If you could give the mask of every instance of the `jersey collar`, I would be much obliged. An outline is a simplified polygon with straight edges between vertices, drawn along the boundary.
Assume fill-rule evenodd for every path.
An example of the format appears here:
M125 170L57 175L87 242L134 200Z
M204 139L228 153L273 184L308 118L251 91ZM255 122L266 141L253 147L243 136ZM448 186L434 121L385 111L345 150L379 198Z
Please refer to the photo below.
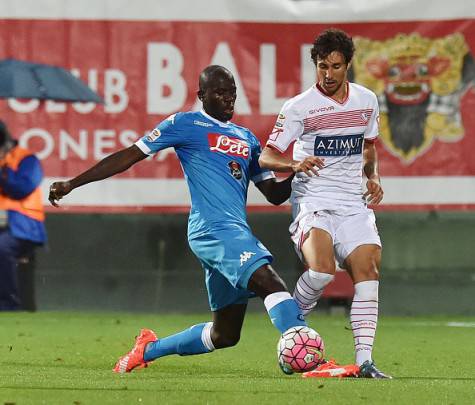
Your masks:
M340 102L329 96L325 93L324 89L320 86L318 82L313 86L316 91L325 97L340 105L343 105L348 101L350 93L350 88L348 80L347 82L346 80L345 84L347 91L347 93L345 99L341 102Z
M209 115L202 109L201 111L200 109L200 113L206 117L209 120L220 126L225 128L229 127L230 121L228 121L225 123L218 120Z

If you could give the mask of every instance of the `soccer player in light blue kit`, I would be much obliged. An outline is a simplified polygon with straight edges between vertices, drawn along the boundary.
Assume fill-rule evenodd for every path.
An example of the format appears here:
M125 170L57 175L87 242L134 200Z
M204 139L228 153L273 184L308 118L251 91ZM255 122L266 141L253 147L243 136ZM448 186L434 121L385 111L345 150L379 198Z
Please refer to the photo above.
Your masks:
M74 189L85 184L107 178L123 171L150 155L169 147L174 147L183 168L190 192L192 204L189 217L188 236L190 247L199 259L205 272L210 307L213 315L212 321L195 325L179 333L159 339L152 330L143 329L138 337L132 350L119 359L113 371L121 373L129 372L138 367L145 367L149 361L172 354L187 355L206 353L218 349L233 346L238 343L249 297L256 295L262 298L274 326L282 333L292 327L306 325L297 305L287 290L284 282L271 267L272 255L260 241L254 237L246 220L246 203L248 186L250 179L272 204L280 204L289 198L292 176L283 181L277 182L272 172L260 168L258 161L261 150L259 140L247 129L231 123L236 97L236 86L231 72L224 67L213 65L203 70L200 76L198 96L203 104L203 111L174 114L159 124L150 134L143 137L130 147L114 153L83 173L69 181L53 183L50 188L49 200L55 207L60 199Z

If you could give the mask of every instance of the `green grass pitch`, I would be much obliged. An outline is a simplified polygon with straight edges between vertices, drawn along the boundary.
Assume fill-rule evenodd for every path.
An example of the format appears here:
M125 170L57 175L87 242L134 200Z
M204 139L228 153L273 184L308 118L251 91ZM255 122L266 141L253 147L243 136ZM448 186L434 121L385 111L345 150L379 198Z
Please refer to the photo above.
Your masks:
M374 354L378 367L394 376L394 380L342 379L303 379L298 375L284 376L276 365L276 346L278 334L264 313L248 314L244 326L241 341L236 347L204 355L183 357L172 356L158 360L148 368L124 375L118 375L110 371L118 357L129 350L140 327L154 328L160 336L182 330L192 324L209 320L208 314L184 315L165 315L74 313L41 312L37 313L0 313L0 405L47 404L70 404L74 405L103 404L319 404L475 404L475 318L397 318L381 316L378 329ZM352 338L346 317L317 315L309 318L309 324L321 333L325 341L327 354L341 362L350 363L353 358Z

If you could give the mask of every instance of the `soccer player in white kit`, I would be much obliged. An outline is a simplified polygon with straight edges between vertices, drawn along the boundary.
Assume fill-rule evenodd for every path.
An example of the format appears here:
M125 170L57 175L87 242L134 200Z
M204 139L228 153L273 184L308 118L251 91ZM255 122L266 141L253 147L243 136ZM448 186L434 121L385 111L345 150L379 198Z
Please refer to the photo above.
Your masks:
M353 281L355 290L350 315L355 347L355 362L360 368L359 376L370 378L392 378L376 368L372 358L372 352L378 316L378 295L381 246L374 215L368 204L378 205L384 196L380 181L375 143L378 136L379 112L376 95L365 87L347 81L347 75L354 52L353 40L344 32L336 29L327 29L316 38L311 51L311 56L317 70L317 83L309 89L287 101L281 111L259 160L261 167L281 172L295 172L291 196L293 221L289 229L298 254L308 268L299 279L295 288L294 297L303 313L307 314L314 308L326 285L334 279L336 268L335 259L341 267L347 270ZM293 159L283 154L294 141ZM363 171L365 175L366 190L363 189Z

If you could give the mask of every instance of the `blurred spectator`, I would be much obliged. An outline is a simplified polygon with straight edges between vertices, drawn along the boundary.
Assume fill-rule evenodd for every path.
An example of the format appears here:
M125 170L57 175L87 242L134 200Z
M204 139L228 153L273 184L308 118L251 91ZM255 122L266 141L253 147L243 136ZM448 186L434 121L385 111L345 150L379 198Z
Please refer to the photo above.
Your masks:
M12 138L5 123L0 120L0 310L16 310L21 309L18 287L17 267L18 259L24 257L28 257L32 255L36 246L44 244L46 240L46 232L44 224L44 211L39 187L43 177L43 171L39 160L33 153L19 146L17 141Z

